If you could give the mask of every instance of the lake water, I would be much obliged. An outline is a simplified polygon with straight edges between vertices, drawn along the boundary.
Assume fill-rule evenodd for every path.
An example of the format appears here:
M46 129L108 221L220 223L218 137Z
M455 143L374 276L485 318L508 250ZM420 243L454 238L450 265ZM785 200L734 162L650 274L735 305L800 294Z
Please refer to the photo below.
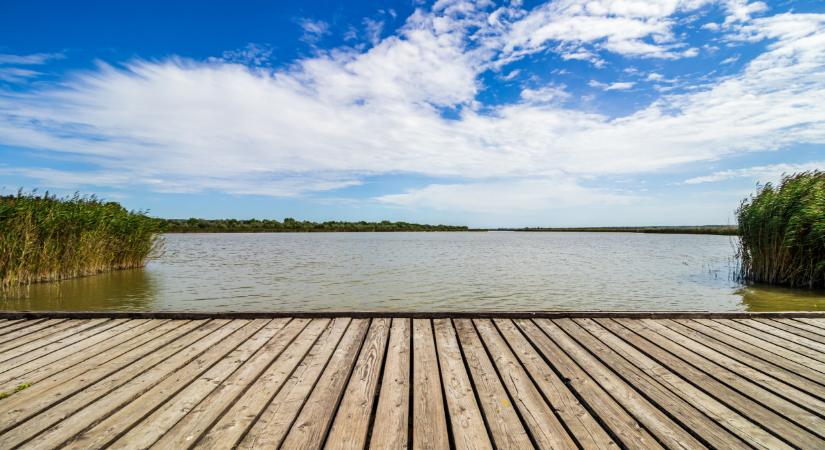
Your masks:
M0 302L4 310L151 310L200 311L287 311L350 310L408 311L629 310L709 310L714 311L825 310L825 293L743 286L733 280L735 238L726 236L605 233L468 232L464 233L166 234L162 254L141 270L130 270L62 282L35 285Z

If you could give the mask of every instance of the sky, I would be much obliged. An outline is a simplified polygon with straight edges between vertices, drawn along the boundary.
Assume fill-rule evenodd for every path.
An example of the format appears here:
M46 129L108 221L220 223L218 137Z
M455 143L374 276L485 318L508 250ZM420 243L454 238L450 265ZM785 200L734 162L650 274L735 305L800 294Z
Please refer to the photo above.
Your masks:
M0 193L27 191L93 194L160 217L261 218L320 220L399 220L487 227L733 224L739 202L762 184L779 180L784 173L825 168L825 1L674 0L436 1L342 1L124 2L2 1L0 8Z

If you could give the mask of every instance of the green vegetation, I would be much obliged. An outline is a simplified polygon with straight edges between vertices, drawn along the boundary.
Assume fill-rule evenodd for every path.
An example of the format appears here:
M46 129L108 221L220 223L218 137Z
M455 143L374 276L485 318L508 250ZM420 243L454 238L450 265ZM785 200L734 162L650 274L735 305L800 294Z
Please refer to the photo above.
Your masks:
M825 288L825 171L811 171L784 177L777 187L769 183L760 188L756 194L744 200L737 211L741 239L739 253L741 260L741 276L743 280L795 287Z
M48 195L25 194L21 191L16 195L0 197L0 287L5 288L18 285L90 275L112 270L142 267L157 243L158 222L141 212L131 212L114 202L105 202L93 197L83 197L77 194L66 199Z
M429 225L387 221L377 222L355 222L333 221L322 222L300 221L291 218L287 218L280 222L276 220L260 220L256 219L244 220L228 219L212 220L191 218L187 219L158 219L161 224L163 231L178 233L205 232L343 232L392 232L415 231L467 231L467 226Z
M723 235L736 235L738 231L736 226L716 225L704 225L702 226L655 226L633 227L582 227L560 228L531 228L507 229L511 231L559 232L619 232L642 233L684 234L700 234Z

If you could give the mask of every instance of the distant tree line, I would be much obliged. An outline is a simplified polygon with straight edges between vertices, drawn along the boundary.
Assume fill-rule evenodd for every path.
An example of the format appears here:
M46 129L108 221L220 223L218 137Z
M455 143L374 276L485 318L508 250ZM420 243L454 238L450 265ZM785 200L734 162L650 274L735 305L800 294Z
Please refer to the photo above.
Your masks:
M631 227L578 227L556 228L524 228L502 229L508 231L560 232L619 232L642 233L683 234L700 234L723 235L738 235L738 230L737 226L722 225L704 225L700 226L653 226Z
M250 219L246 220L230 219L206 219L190 218L188 219L158 219L160 227L164 232L175 233L192 233L199 232L206 233L243 232L247 233L256 232L398 232L421 231L468 231L467 226L433 225L386 221L376 222L358 221L360 222L330 221L323 222L301 221L291 218L286 218L282 221L271 219Z

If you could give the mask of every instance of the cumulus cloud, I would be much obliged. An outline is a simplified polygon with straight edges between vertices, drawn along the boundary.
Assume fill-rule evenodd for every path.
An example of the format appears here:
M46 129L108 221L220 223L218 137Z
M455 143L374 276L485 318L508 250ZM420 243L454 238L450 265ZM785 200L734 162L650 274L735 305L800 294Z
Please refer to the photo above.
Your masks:
M742 71L681 94L663 96L628 116L614 118L568 105L569 94L558 84L523 89L517 102L495 105L478 105L482 74L539 49L557 52L618 52L631 57L681 57L687 50L671 32L674 12L695 10L702 1L685 2L557 2L528 11L459 1L439 1L432 11L417 10L395 34L382 39L368 49L341 48L323 51L281 69L223 61L202 62L181 58L152 61L136 60L117 66L101 63L98 68L31 91L0 91L0 140L4 145L60 152L101 168L88 176L101 182L145 186L158 191L194 192L207 190L280 196L325 191L355 185L371 175L404 173L464 179L465 183L442 183L378 199L386 204L450 208L449 199L490 198L489 203L514 208L559 204L564 198L590 202L624 202L628 196L587 187L592 177L643 173L686 163L715 160L731 154L780 148L795 143L825 143L825 15L789 14L752 18L754 10L731 24L726 39L735 42L767 41L767 50L746 64ZM633 88L633 82L615 82L597 86L613 90ZM34 177L70 180L67 174L30 174ZM445 107L457 113L448 118L443 113Z

